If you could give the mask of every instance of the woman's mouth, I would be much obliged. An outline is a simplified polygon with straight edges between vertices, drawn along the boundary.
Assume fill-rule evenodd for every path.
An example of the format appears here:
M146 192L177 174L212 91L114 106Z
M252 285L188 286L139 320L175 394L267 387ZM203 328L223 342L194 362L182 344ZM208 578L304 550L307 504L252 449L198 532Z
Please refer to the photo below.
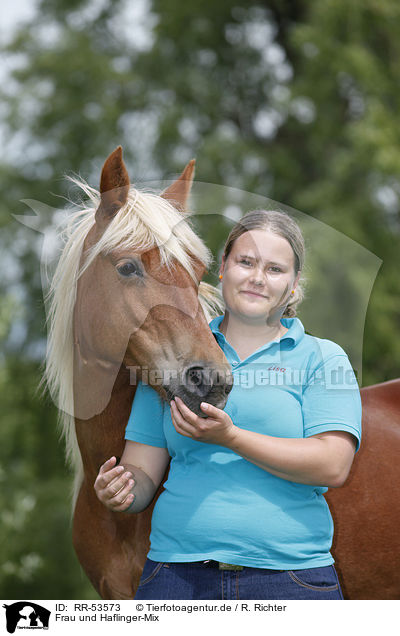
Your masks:
M267 298L265 295L255 292L247 290L244 290L240 293L243 293L247 295L249 295L253 297Z

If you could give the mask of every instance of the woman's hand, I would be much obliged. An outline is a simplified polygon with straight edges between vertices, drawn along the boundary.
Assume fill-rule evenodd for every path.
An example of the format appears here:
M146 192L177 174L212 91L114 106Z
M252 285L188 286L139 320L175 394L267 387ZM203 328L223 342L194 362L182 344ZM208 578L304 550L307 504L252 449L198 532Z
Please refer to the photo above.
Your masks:
M125 471L124 467L120 465L116 466L116 458L112 457L101 466L94 484L94 489L99 500L108 508L117 512L122 512L127 510L135 498L131 492L134 485L134 481L132 475L129 471Z
M237 428L233 423L229 415L222 410L214 406L204 402L200 404L202 411L208 416L205 418L201 418L191 411L183 402L180 398L176 397L171 403L171 415L174 426L177 432L183 435L191 438L197 441L225 446L232 443Z

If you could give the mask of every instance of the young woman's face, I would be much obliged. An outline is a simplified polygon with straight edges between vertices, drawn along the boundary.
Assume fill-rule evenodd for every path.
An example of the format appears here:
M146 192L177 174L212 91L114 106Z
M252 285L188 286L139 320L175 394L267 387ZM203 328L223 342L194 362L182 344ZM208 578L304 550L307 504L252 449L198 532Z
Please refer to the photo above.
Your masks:
M234 243L227 259L223 259L220 271L223 275L222 284L222 291L226 306L229 313L246 322L259 323L265 324L267 318L273 319L280 318L291 296L291 292L296 287L300 274L296 275L294 269L294 254L289 242L281 236L267 230L250 230L241 235Z

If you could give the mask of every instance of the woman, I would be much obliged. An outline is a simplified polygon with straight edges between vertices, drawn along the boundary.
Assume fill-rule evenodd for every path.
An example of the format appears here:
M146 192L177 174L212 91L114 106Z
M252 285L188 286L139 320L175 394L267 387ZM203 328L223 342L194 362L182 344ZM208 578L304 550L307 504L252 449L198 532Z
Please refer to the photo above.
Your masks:
M226 242L220 270L226 313L212 320L209 325L232 367L235 382L224 411L203 402L203 419L189 410L178 397L165 405L150 386L139 385L126 431L126 445L119 467L113 457L102 466L95 484L97 495L104 504L115 511L140 512L151 502L171 457L169 478L153 512L150 552L135 599L343 599L330 552L333 524L323 493L344 483L360 441L361 405L358 387L346 353L335 343L307 335L294 310L302 297L300 278L304 260L304 242L298 225L282 211L253 211L244 216L231 232Z

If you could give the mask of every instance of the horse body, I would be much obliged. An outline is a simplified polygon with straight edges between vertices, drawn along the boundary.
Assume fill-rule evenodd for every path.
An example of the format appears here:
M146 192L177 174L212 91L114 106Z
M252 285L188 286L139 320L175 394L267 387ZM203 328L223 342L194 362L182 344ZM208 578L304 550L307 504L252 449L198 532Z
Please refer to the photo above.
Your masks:
M371 599L400 599L400 501L397 490L400 480L399 458L400 454L400 379L391 381L361 389L363 413L362 423L363 437L360 449L355 458L348 480L341 488L329 490L326 496L334 519L335 529L333 549L336 565L346 598L354 600Z

